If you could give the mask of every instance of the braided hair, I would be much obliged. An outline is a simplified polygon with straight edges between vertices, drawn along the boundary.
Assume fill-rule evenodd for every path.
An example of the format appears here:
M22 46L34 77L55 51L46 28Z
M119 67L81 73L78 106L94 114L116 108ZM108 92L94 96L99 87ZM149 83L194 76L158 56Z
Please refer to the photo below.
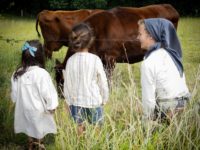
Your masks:
M89 47L93 44L94 38L93 31L89 25L84 23L81 23L77 25L72 28L72 31L69 37L69 44L73 51L77 52L78 51L79 51L84 48L91 48Z

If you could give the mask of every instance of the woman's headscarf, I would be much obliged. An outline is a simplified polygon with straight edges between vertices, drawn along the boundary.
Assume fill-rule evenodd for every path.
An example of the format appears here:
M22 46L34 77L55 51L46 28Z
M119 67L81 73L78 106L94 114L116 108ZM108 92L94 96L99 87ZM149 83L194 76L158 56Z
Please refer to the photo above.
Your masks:
M154 51L162 47L167 51L175 64L179 72L181 77L182 77L183 73L182 56L182 52L179 40L177 36L176 31L172 23L169 21L163 18L153 18L149 19L144 19L145 28L149 33L155 40L156 42L145 55L146 58Z

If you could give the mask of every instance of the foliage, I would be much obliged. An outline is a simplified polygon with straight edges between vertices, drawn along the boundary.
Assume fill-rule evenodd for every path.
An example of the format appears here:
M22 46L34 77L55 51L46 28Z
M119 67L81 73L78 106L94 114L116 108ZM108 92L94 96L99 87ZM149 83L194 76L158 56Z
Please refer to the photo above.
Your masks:
M61 0L49 0L51 10L52 9L64 9L72 7L71 6L71 1Z
M91 9L100 8L104 8L105 9L107 4L106 0L91 0L87 1L83 0L77 0L73 2L72 6L77 9L85 9L90 8Z

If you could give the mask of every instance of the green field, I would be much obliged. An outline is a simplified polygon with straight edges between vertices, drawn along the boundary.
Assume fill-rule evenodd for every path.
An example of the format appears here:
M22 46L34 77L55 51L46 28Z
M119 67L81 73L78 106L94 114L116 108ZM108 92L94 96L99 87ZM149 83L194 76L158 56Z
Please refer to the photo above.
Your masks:
M110 92L110 98L108 103L105 107L105 123L101 130L97 131L93 126L88 125L84 136L79 139L76 132L76 127L65 109L63 99L60 99L59 107L56 112L55 117L58 129L58 134L54 136L50 135L45 138L45 144L47 149L54 150L72 150L76 149L89 150L104 149L119 150L133 149L152 150L156 149L160 150L175 149L187 150L200 149L200 30L199 26L200 22L200 18L181 18L178 27L178 34L182 45L183 53L183 63L188 86L193 97L190 104L184 113L179 118L175 118L169 126L163 124L159 124L155 122L151 122L146 126L144 131L141 122L141 98L140 75L140 63L132 65L126 64L117 64L113 74L112 85ZM14 113L14 106L10 98L10 78L13 72L19 64L21 53L21 47L25 40L29 40L38 38L35 29L35 19L23 18L0 15L0 149L10 150L11 149L22 149L26 142L26 136L22 134L15 135L13 127ZM52 78L54 78L54 71L55 59L61 60L64 58L67 48L63 47L60 51L53 54L53 59L48 61L46 65L47 69L51 74Z

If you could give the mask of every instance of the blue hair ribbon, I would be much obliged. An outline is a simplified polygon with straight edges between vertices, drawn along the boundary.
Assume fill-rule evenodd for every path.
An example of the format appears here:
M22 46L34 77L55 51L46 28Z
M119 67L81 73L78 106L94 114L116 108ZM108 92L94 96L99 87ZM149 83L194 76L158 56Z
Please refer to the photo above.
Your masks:
M22 48L22 52L26 50L28 50L30 54L34 57L35 57L35 53L37 50L38 49L32 46L29 46L31 45L27 42L26 41Z

